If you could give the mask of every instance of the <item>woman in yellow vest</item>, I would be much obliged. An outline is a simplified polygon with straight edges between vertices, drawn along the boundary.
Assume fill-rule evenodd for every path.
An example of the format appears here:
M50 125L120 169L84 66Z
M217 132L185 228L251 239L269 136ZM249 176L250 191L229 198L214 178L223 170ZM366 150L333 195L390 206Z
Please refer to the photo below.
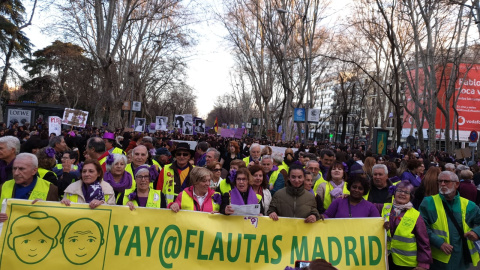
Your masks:
M222 203L220 209L220 213L229 215L234 214L234 210L232 205L245 205L260 204L260 209L259 214L263 216L264 210L262 202L262 196L254 191L251 185L250 186L252 176L247 168L242 168L238 170L233 178L233 188L227 193L223 194L222 199Z
M173 212L177 213L180 209L205 212L219 212L221 201L221 195L210 188L210 182L212 177L211 173L208 169L201 167L194 167L190 173L190 180L192 185L180 192L174 202L169 204L168 206Z
M77 181L69 185L65 190L64 198L61 202L67 206L71 206L71 202L78 203L88 203L91 209L93 209L103 204L115 205L115 195L112 186L106 182L102 180L103 170L101 166L97 160L88 159L84 162L81 168L81 181Z
M326 182L322 182L317 185L316 191L317 207L322 214L326 210L335 199L342 197L343 194L348 194L350 193L347 188L347 174L344 167L342 163L336 160L330 167L327 174Z
M121 205L125 205L129 206L130 210L134 210L136 206L137 207L162 208L166 208L166 202L164 194L159 190L155 190L150 187L150 169L146 166L140 166L136 171L135 176L136 188L126 189L122 194L121 192L119 200L117 203Z
M39 177L50 182L51 183L55 185L58 185L58 178L56 174L51 170L56 166L55 151L52 147L44 147L37 152L36 155L38 159L38 171L37 173Z
M399 184L390 186L389 191L394 197L393 203L380 204L376 204L382 216L385 220L384 226L387 231L387 247L389 255L388 260L390 270L403 269L428 269L432 262L432 258L427 229L424 220L418 211L414 209L411 201L413 198L414 186L407 180L403 180Z

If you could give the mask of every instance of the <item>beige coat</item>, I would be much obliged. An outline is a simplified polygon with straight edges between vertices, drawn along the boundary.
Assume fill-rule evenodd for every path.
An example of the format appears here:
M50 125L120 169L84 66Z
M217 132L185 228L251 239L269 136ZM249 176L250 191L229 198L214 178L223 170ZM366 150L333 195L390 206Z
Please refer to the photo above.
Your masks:
M84 183L80 180L78 180L67 187L64 192L64 198L66 198L68 193L69 194L74 195L78 195L78 203L86 203L85 200L82 189L82 184ZM116 205L115 194L113 189L111 185L105 181L101 181L100 183L102 190L105 195L109 195L108 201L106 203L110 205Z

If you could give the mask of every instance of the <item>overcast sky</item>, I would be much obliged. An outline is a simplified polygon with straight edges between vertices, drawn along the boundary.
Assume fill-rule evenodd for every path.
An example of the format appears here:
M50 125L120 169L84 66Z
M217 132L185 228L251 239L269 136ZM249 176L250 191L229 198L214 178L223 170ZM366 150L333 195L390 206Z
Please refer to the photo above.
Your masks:
M209 111L211 110L216 99L231 89L229 73L234 64L233 58L230 53L230 49L224 39L227 34L227 32L221 24L213 19L213 12L221 10L221 0L204 0L200 1L204 7L204 11L198 11L203 21L191 27L197 32L197 45L193 50L195 55L189 58L187 63L188 67L188 84L193 87L197 96L197 106L199 113L199 117L206 117ZM45 47L49 45L57 38L62 38L45 34L44 28L46 22L55 19L47 12L37 12L34 18L32 26L28 27L25 32L35 46L33 50L37 50ZM333 13L344 8L345 3L351 2L351 0L344 0L340 1L334 1L331 11Z

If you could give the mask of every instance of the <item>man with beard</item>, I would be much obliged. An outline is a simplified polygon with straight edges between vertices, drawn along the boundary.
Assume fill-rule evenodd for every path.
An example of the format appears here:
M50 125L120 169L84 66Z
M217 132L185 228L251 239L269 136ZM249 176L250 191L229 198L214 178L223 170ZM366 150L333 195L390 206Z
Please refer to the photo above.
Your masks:
M480 224L480 209L475 203L459 196L457 192L459 185L459 179L455 173L448 171L443 171L438 175L439 194L424 198L419 210L426 224L432 252L433 262L430 269L454 269L459 270L468 269L472 263L475 267L480 259L479 255L473 243L479 239L480 227L474 227L476 224Z

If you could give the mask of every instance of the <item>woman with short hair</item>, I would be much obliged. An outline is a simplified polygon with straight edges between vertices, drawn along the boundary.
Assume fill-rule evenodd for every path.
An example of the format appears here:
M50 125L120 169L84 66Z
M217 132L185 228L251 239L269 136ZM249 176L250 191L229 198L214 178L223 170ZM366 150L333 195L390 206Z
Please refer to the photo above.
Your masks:
M122 154L109 154L106 161L106 171L104 175L103 179L112 186L114 190L117 195L124 192L127 188L128 189L134 188L134 184L130 173L125 170L127 165L127 157Z
M126 189L120 194L119 199L117 203L121 205L125 205L129 206L130 210L134 210L136 206L137 207L160 208L166 208L166 202L164 194L159 190L154 190L150 185L150 171L148 166L142 165L135 170L135 181L136 183L135 188Z
M173 212L177 213L180 209L185 210L189 210L205 212L219 212L221 201L221 195L210 188L210 182L212 178L212 173L208 169L201 167L194 167L190 173L190 182L192 185L183 190L177 197L174 202L169 204L168 206Z
M407 180L403 180L396 185L390 186L389 191L394 197L393 203L377 204L378 211L385 220L384 228L387 230L388 252L388 259L389 269L395 270L412 269L428 269L432 262L432 258L429 239L425 223L419 212L414 208L411 202L413 198L414 186ZM416 255L412 255L413 251Z

